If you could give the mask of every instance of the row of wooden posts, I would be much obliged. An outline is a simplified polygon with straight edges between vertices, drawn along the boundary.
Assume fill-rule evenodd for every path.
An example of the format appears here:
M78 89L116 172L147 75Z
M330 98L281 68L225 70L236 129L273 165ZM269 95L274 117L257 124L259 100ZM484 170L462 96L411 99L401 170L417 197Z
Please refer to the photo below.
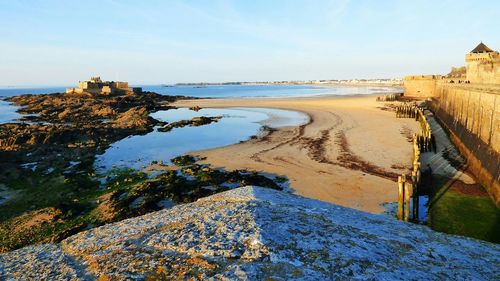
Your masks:
M399 220L410 221L410 208L411 210L411 216L414 221L418 221L419 207L419 188L421 180L421 173L420 150L416 140L416 134L413 140L413 166L411 174L411 179L407 179L406 174L402 174L402 175L398 177L398 209L397 216ZM410 198L412 198L412 205L410 202Z
M419 108L415 102L412 103L406 102L405 102L397 106L396 107L396 117L399 118L414 118L417 120L418 116L418 112Z
M420 133L417 137L417 142L421 151L426 152L434 151L435 154L436 152L436 144L434 136L433 136L431 127L422 109L418 108L416 120L420 123Z
M410 209L411 211L411 216L414 221L418 221L419 207L419 192L421 181L421 163L420 158L421 152L430 151L432 146L436 152L436 146L431 127L422 109L415 104L404 104L396 108L396 113L398 117L416 118L420 125L420 130L419 134L414 134L413 139L413 165L411 175L411 179L407 179L406 173L398 177L398 205L397 216L399 220L410 221ZM410 202L410 198L412 198L412 205Z

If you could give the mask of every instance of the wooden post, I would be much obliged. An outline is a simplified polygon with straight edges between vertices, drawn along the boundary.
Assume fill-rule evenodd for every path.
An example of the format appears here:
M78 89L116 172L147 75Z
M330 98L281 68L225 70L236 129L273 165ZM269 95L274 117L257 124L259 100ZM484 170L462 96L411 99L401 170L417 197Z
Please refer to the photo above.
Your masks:
M417 178L417 172L414 170L412 173L412 182L413 194L412 199L413 197L413 203L412 216L414 221L418 222L418 218L419 218L418 214L419 194L418 190L419 190Z
M405 221L409 221L410 209L410 201L411 191L411 187L410 185L406 183L406 179L405 175L403 175L403 179L404 195L404 218Z
M419 168L416 170L416 175L418 184L420 184L421 180L421 173L420 168L420 164L419 162L417 167Z
M398 179L398 207L397 216L399 220L403 220L403 210L404 192L404 188L402 178L402 176L399 176Z
M419 221L419 198L418 189L416 190L414 190L413 199L414 208L412 209L414 210L413 215L413 220L418 223Z
M429 124L428 137L428 151L432 151L432 128L431 130L430 126Z

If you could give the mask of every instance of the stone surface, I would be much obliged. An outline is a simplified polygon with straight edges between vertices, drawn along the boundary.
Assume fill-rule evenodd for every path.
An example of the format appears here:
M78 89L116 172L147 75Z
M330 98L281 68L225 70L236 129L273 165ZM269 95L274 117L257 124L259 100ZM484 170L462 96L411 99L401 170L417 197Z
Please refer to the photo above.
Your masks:
M66 280L90 280L98 278L142 280L146 278L231 280L238 279L262 280L268 278L275 280L387 279L424 280L438 279L461 280L498 280L500 276L500 245L435 232L426 227L401 222L379 215L374 215L270 189L249 186L236 189L201 199L193 203L186 204L100 227L71 236L58 245L50 244L29 247L0 255L0 280L15 280L37 279Z

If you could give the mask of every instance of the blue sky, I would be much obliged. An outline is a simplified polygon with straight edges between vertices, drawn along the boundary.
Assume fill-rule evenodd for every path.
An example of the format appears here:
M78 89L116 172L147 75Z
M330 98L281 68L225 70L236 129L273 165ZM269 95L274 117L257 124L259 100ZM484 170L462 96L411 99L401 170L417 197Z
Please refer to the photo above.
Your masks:
M464 55L482 41L495 50L500 49L500 1L391 1L375 0L305 1L122 1L114 0L92 1L24 1L0 0L0 86L35 86L72 85L93 75L98 75L107 80L123 80L138 84L150 84L201 81L251 81L274 80L374 78L399 77L410 74L447 73L451 66L464 65Z

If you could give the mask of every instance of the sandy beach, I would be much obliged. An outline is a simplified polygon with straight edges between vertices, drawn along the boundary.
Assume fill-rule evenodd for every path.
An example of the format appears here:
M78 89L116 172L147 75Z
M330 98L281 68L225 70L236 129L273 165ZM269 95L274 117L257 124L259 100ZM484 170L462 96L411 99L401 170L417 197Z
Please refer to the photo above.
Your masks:
M201 157L206 157L205 163L228 169L248 169L276 174L289 179L291 189L297 194L373 213L379 213L384 211L382 204L397 201L397 176L408 169L411 162L412 148L407 138L417 129L417 123L411 119L396 119L394 112L384 110L384 102L375 102L375 96L358 96L350 97L327 96L323 97L284 99L210 99L178 101L175 105L181 107L199 106L204 107L262 107L293 110L303 112L311 117L311 123L298 127L288 127L273 131L264 137L225 147L192 153Z

